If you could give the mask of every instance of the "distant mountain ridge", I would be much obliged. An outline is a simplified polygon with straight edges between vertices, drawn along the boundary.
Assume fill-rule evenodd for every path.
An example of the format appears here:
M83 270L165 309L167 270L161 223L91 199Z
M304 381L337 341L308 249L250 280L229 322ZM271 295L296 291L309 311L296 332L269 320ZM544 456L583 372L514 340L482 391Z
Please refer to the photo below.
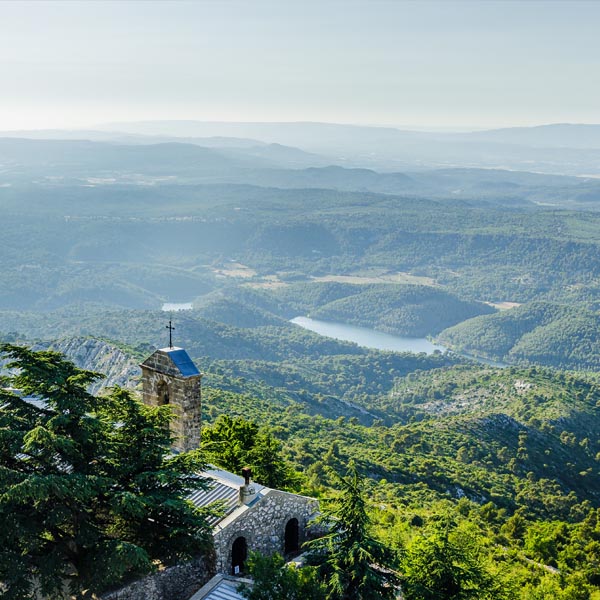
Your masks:
M525 206L538 201L548 204L570 205L581 204L587 207L600 202L600 178L579 178L503 169L471 168L413 169L390 171L336 164L323 155L309 153L294 147L273 143L262 143L237 147L228 145L227 138L210 138L216 145L211 147L179 141L155 143L127 143L73 139L18 138L0 137L0 164L3 168L4 185L15 183L52 183L72 181L81 185L181 183L246 184L263 187L295 189L324 189L406 195L434 198L458 198L512 206ZM239 138L231 138L233 144Z
M391 170L404 170L413 167L470 167L505 168L563 174L600 174L600 124L554 124L462 133L452 132L424 132L396 128L309 122L265 123L178 121L143 121L132 123L115 123L99 127L139 134L207 137L218 136L249 138L296 147L308 152L330 156L331 162L352 166Z
M585 149L589 148L600 149L600 124L581 124L561 123L536 126L532 127L517 127L488 130L480 132L473 132L468 135L472 139L484 139L501 143L520 144L542 147L575 148Z
M219 136L261 139L266 142L280 142L280 138L296 136L296 143L300 144L312 135L319 135L329 139L346 137L384 141L403 139L408 140L484 140L500 143L534 145L545 147L600 148L600 124L566 123L554 123L525 127L511 127L461 132L433 131L423 131L385 126L372 126L353 124L310 122L209 122L188 120L190 121L146 121L114 123L98 127L100 131L106 128L140 135L211 136Z

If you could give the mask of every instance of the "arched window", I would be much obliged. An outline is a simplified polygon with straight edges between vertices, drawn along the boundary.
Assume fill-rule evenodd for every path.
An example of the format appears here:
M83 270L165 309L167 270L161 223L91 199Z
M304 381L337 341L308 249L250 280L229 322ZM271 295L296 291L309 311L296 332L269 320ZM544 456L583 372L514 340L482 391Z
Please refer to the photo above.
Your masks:
M284 544L284 554L286 555L295 553L299 551L299 524L297 518L291 518L287 523L285 527Z
M166 381L161 381L157 387L158 405L160 406L164 405L169 404L169 390L168 385Z
M237 575L243 573L246 560L247 560L247 543L244 537L240 536L233 542L232 549L232 574Z

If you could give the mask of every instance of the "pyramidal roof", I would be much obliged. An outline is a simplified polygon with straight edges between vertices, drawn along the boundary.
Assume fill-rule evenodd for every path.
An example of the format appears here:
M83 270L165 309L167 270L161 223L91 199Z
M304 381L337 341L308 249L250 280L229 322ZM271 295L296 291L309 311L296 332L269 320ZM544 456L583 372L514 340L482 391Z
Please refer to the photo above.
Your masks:
M169 375L180 377L190 377L199 376L200 372L187 353L185 349L177 347L170 347L157 350L140 365L143 367L149 368Z

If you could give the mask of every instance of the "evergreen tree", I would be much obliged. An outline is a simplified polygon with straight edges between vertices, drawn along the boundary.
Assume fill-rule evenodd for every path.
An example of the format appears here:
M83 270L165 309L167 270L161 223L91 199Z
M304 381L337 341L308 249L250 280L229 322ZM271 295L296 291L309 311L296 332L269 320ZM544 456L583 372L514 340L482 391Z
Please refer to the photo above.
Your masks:
M394 571L396 558L390 550L370 536L371 521L367 511L363 482L353 462L344 477L338 476L340 487L340 495L335 501L332 509L324 512L324 521L331 526L328 534L309 543L312 554L311 560L320 563L321 571L328 588L328 600L375 600L396 598L398 579Z
M202 448L206 455L208 460L218 466L234 473L239 474L244 466L252 467L254 478L260 483L268 487L279 488L290 486L294 483L296 478L293 470L283 457L281 451L281 444L266 427L260 428L256 424L241 417L231 417L227 415L220 415L212 425L204 428L202 436Z
M197 451L170 456L172 438L169 430L170 412L164 407L146 407L124 390L115 388L106 397L96 397L85 391L100 375L79 369L56 353L6 345L2 349L14 374L4 380L0 392L0 563L0 580L4 586L3 599L19 600L33 597L36 589L49 598L60 598L66 592L78 598L88 598L128 576L136 576L151 571L159 564L168 564L208 550L212 539L204 514L184 498L190 491L204 487L206 482L194 474L204 466Z
M248 559L248 568L253 580L253 586L242 588L242 594L250 600L322 600L326 591L323 585L318 579L314 567L307 567L297 568L293 565L286 565L283 557L278 554L269 557L253 552Z
M259 428L256 424L241 417L231 417L227 415L220 415L213 424L203 428L202 435L202 447L209 461L222 468L237 474L241 474L241 469L247 465L249 452L254 445Z
M274 437L270 430L266 428L262 428L257 436L253 447L248 456L249 462L252 466L254 470L256 479L268 487L277 488L292 487L297 479L292 467L285 460L282 456L282 447L281 442Z
M445 516L433 525L432 529L425 535L416 536L408 546L402 564L402 587L405 600L508 600L515 597L513 588L500 573L493 573L487 568L482 555L482 551L475 537L465 530L458 530L452 521Z

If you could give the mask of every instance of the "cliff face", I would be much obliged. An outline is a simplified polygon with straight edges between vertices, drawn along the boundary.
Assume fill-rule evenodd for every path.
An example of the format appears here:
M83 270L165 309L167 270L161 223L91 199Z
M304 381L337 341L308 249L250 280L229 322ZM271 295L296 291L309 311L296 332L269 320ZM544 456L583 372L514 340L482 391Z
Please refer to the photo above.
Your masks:
M107 376L92 386L90 392L96 393L103 388L117 385L130 389L135 389L139 383L141 372L136 359L131 355L106 341L90 338L75 337L63 339L50 344L38 345L36 349L46 348L60 352L79 367L84 369L98 372Z

